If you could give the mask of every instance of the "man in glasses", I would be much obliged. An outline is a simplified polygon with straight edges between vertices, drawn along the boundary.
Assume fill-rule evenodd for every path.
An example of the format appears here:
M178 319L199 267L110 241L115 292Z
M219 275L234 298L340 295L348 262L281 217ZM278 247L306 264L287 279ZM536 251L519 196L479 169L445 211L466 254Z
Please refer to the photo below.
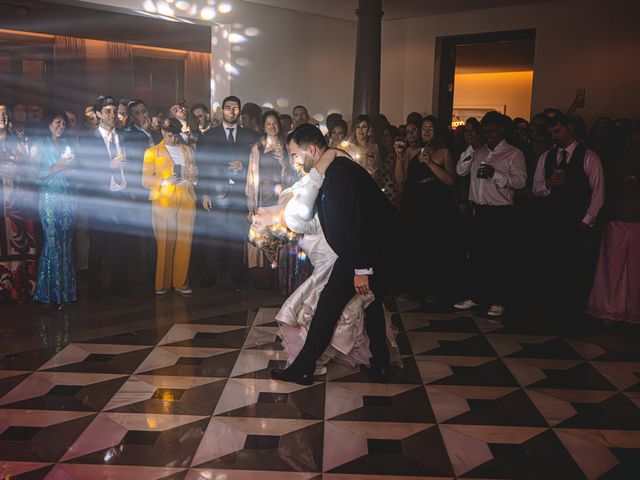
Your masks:
M200 256L205 266L204 286L211 286L216 283L218 271L229 276L232 283L238 288L244 285L247 272L243 262L244 246L248 230L248 214L244 190L246 183L248 161L251 147L258 139L258 134L250 129L242 128L239 123L241 115L241 100L235 96L228 96L222 103L223 122L203 136L198 144L199 180L198 188L200 195L201 210L197 222L196 240L201 248Z

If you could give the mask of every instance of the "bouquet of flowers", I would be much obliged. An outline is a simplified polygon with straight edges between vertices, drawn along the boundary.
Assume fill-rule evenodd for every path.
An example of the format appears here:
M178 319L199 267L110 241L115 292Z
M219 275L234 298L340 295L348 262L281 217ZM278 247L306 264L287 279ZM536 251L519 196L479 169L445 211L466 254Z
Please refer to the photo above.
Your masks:
M297 234L287 228L286 225L277 222L261 230L257 229L252 225L249 232L249 242L261 250L266 256L271 263L271 267L274 269L278 268L278 261L281 248L293 240L297 238Z

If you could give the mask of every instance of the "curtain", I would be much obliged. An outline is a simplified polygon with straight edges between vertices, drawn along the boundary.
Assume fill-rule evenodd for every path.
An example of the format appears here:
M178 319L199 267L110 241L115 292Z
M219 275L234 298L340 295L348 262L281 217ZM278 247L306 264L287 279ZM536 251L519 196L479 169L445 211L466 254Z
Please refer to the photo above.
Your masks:
M133 94L134 86L133 45L114 42L107 42L107 48L110 66L110 75L113 80L110 84L110 90L109 94L117 98L130 98Z
M86 78L86 44L84 39L80 38L64 36L55 36L53 49L54 65L54 83L55 101L61 108L69 108L79 111L82 106L91 93L87 91Z
M185 63L185 97L189 104L200 102L211 105L211 89L210 85L211 75L211 54L207 53L192 52L188 52Z

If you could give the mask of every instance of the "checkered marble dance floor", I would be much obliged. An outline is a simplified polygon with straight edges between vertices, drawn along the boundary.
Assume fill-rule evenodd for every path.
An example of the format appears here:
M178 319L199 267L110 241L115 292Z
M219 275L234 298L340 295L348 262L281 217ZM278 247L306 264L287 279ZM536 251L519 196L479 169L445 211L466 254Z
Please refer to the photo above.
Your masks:
M391 318L400 331L398 341L405 367L394 369L389 384L371 384L363 373L335 365L311 387L271 381L268 370L284 364L285 357L278 340L273 307L207 318L180 318L168 324L49 349L10 354L0 358L0 478L23 479L209 480L408 479L640 479L640 353L632 355L574 338L524 334L513 327L471 315L428 312L415 304L401 302Z

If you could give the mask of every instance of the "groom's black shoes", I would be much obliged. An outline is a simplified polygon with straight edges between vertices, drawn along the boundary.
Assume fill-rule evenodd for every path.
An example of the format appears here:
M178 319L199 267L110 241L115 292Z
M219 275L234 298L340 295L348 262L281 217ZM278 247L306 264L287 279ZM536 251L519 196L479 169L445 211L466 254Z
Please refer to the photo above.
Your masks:
M290 371L290 369L271 369L271 378L277 380L287 382L296 383L302 385L313 385L313 376L310 374L303 374L296 372Z

